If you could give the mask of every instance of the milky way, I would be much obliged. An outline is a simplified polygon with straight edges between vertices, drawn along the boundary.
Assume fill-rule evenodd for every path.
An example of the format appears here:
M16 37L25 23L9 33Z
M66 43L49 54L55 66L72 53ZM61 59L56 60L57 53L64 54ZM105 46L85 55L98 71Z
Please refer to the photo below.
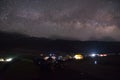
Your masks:
M120 41L120 6L119 0L0 0L0 31L11 32L15 32L24 34L35 37L42 37L56 39L61 39L80 40L84 41L89 40L100 40L107 41L109 40Z

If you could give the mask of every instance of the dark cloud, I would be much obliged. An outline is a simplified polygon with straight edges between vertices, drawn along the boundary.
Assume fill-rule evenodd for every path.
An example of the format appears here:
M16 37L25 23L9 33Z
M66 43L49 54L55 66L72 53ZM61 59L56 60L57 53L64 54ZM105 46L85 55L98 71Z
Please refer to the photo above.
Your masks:
M0 30L3 31L12 32L16 32L20 33L25 34L36 37L58 38L70 39L83 40L91 40L91 36L92 37L96 40L100 40L105 38L106 37L110 37L110 38L115 40L120 41L120 37L119 39L120 33L120 28L119 30L120 22L120 8L119 4L120 4L118 0L0 0Z

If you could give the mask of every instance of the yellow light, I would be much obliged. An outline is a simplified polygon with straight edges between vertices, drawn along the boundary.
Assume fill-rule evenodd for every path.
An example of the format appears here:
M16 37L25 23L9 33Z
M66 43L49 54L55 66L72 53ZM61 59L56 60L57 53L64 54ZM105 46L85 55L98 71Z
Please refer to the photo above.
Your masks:
M0 62L4 62L4 59L2 58L0 58Z
M75 55L74 58L78 60L83 59L83 55L79 54Z

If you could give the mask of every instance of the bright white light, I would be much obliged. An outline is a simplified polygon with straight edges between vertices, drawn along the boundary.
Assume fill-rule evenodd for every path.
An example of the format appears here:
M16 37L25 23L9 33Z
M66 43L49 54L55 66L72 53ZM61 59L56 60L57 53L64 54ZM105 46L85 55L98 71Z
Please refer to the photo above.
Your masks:
M13 58L8 58L4 61L9 62L13 60Z
M96 54L92 54L89 56L94 57L96 56Z
M95 54L90 55L94 57L97 55Z

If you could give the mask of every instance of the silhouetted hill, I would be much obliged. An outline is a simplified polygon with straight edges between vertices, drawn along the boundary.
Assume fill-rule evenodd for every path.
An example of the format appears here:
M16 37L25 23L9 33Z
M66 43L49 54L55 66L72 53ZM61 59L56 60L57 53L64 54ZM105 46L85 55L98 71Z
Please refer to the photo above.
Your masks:
M48 51L58 51L73 52L85 52L83 53L92 52L107 52L114 53L112 52L119 53L120 51L120 42L104 41L81 41L69 40L57 39L55 40L43 38L30 37L26 35L15 33L8 33L0 32L0 47L1 51L3 49L7 49L20 48L33 50Z

